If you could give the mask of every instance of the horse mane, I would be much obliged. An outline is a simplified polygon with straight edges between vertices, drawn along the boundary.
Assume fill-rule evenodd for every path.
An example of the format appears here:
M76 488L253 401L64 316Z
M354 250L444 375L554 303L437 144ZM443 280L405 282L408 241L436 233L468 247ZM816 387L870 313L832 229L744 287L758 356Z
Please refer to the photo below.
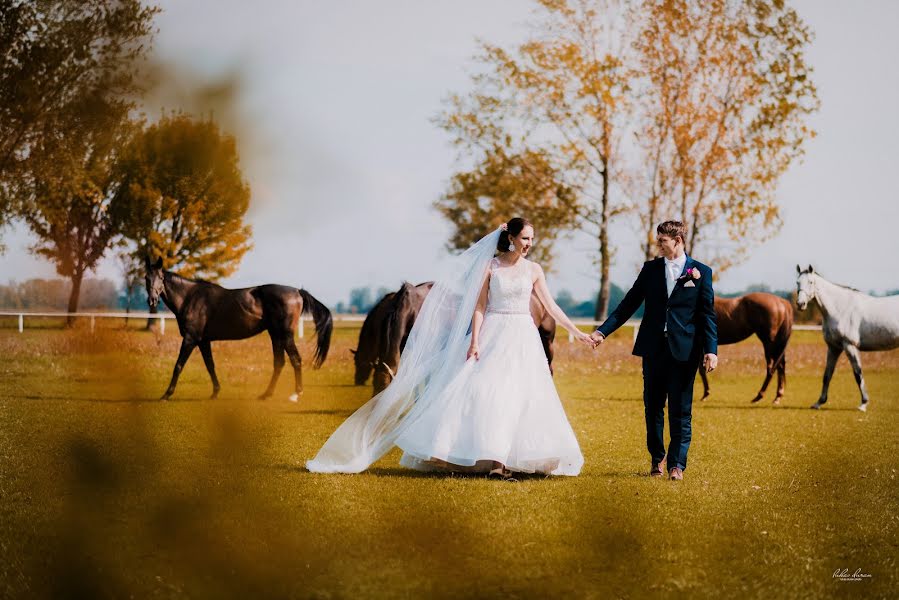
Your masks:
M858 289L847 285L839 284L834 282L830 282L833 283L839 287L852 291L864 294L865 293Z
M404 281L399 290L395 293L391 302L391 306L386 316L388 320L396 321L396 315L407 300L415 286L409 282Z
M809 271L808 269L804 269L800 271L800 275L805 274L811 274L815 275L836 286L847 290L860 293L865 295L865 292L853 287L846 285L837 283L826 278L817 271Z
M163 270L164 277L174 277L187 282L217 287L223 287L218 284L209 281L204 279L196 278L189 278L172 271Z
M861 290L847 285L841 284L835 282L825 278L818 273L814 273L823 279L836 286L847 290L864 294Z

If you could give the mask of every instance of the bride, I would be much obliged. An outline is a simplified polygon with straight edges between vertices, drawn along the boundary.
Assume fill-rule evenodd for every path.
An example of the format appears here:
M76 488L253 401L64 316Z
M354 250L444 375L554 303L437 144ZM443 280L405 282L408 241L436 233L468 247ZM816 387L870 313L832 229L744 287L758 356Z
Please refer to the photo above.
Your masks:
M451 261L426 298L403 351L398 371L392 383L347 419L306 466L311 472L362 472L396 445L404 451L399 464L419 471L486 472L492 477L511 479L514 472L577 476L583 464L583 457L552 380L540 338L529 311L530 296L533 289L553 317L581 342L593 346L590 336L578 330L552 299L541 266L526 259L534 238L533 226L525 219L515 217Z

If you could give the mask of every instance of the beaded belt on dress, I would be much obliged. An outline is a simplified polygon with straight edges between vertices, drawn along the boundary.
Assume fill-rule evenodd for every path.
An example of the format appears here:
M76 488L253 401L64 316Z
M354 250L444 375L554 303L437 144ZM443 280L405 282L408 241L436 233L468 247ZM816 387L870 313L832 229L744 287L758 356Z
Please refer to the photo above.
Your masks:
M530 311L528 310L525 311L516 309L505 309L487 308L487 313L507 314L511 314L530 315Z

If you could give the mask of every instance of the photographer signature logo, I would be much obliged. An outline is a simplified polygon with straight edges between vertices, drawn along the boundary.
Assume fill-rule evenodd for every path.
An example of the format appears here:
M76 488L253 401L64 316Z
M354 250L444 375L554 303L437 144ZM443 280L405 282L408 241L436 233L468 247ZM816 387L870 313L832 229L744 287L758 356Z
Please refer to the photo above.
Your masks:
M865 573L860 569L856 569L855 571L850 573L848 569L836 569L833 574L833 578L842 581L861 581L865 579L870 579L873 575Z

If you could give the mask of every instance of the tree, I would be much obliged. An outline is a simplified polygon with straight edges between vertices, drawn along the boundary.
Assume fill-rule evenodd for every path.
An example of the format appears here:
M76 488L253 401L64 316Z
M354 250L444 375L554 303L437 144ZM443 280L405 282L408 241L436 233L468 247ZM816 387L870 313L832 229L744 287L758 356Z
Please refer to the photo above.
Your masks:
M663 215L676 215L689 226L687 252L696 252L701 245L703 256L715 264L719 273L742 260L753 244L771 238L781 227L779 207L775 199L776 183L792 162L802 156L805 141L814 134L805 122L819 104L805 53L812 36L796 12L780 0L665 0L644 0L635 14L642 26L634 44L639 61L642 128L638 133L638 143L645 157L642 221L646 234L644 251L648 260L653 252L654 227Z
M116 175L115 162L136 127L128 120L129 104L118 99L108 99L101 90L94 95L83 98L68 111L79 116L69 128L58 127L56 119L48 120L46 129L33 141L34 155L29 159L20 189L27 190L22 201L21 215L37 238L32 251L51 260L59 274L70 279L71 287L67 309L68 313L77 313L83 278L86 272L95 268L118 234L118 228L112 217L123 188ZM67 320L70 325L75 318L70 315Z
M484 43L479 61L485 69L474 76L471 93L452 96L439 121L465 156L474 157L475 168L458 173L438 206L458 228L450 246L462 246L468 229L484 232L496 225L497 213L522 203L539 208L534 199L546 199L545 189L565 190L549 205L569 219L550 223L551 236L569 229L586 231L596 238L600 285L594 318L606 316L611 292L609 269L614 250L609 241L609 230L622 214L636 215L640 222L639 246L647 260L655 255L655 226L664 219L679 218L689 225L688 252L699 251L722 272L740 260L750 248L774 235L780 227L779 209L774 195L779 178L802 153L805 141L814 134L805 122L819 104L804 55L812 34L794 11L779 0L538 0L540 18L529 41L510 51ZM518 200L497 200L482 191L495 189ZM532 157L538 157L545 164L534 169ZM481 195L491 200L485 208Z
M143 285L144 279L144 266L142 262L136 261L133 255L126 251L118 253L117 259L119 270L122 276L122 292L119 298L119 307L125 309L126 314L130 313L132 307L145 304L147 299L146 292ZM126 329L128 325L128 319L126 316L125 323Z
M533 247L533 258L550 271L552 266L552 244L562 232L574 226L574 191L559 182L559 177L546 156L538 152L526 151L519 155L507 156L500 147L486 153L481 163L471 172L460 172L454 175L449 190L435 205L442 214L455 225L455 230L448 244L449 250L463 250L513 216L524 216L540 227L535 236L540 239Z
M250 189L240 170L235 138L221 132L212 120L195 120L186 115L171 115L148 127L134 138L120 162L123 201L117 204L114 217L129 241L131 254L142 263L145 257L161 258L166 269L177 268L184 276L216 279L231 274L250 247L251 227L242 223L250 201Z
M140 0L8 0L0 4L0 96L0 225L8 218L25 192L19 189L28 160L38 158L37 153L50 122L60 136L79 127L80 108L87 97L124 98L138 90L138 85L133 74L135 61L146 53L151 34L152 20L158 8L142 6Z
M628 23L615 0L592 2L585 0L538 0L541 10L532 37L513 51L484 43L479 61L486 69L473 77L474 90L466 96L454 95L449 100L449 109L437 120L464 153L476 157L478 165L468 176L475 190L480 184L487 188L504 189L494 171L498 167L511 167L516 199L524 203L534 198L565 214L565 218L549 224L550 238L562 229L583 229L596 239L599 262L599 289L595 317L602 318L608 311L610 288L609 270L613 251L609 241L609 228L614 218L629 209L624 198L613 198L613 182L618 168L620 132L628 121L632 106L628 98L632 73L626 62ZM459 192L468 181L465 174L457 175L443 205L462 199L460 224L468 217L480 217L476 227L481 233L494 225L495 214L489 210L476 211L472 206L477 194ZM454 238L450 246L462 246L469 240ZM539 158L539 169L527 170ZM457 238L467 238L464 228Z

